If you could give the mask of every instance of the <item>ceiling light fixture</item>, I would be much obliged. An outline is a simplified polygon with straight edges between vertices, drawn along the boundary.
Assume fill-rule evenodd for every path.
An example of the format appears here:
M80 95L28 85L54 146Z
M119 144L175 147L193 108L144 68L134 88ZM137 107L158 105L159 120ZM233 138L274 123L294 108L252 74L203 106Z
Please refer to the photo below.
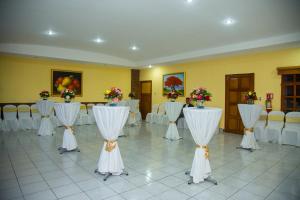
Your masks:
M149 65L148 68L152 68L152 65Z
M57 33L50 29L51 30L46 31L45 34L51 36L53 36L57 34Z
M134 51L136 51L140 49L136 46L134 45L129 48Z
M236 21L234 19L230 18L227 18L223 20L223 24L227 26L231 26L231 25L235 24Z
M192 3L194 1L192 0L186 0L187 3Z
M105 42L100 38L99 37L93 40L94 42L99 44L100 43Z

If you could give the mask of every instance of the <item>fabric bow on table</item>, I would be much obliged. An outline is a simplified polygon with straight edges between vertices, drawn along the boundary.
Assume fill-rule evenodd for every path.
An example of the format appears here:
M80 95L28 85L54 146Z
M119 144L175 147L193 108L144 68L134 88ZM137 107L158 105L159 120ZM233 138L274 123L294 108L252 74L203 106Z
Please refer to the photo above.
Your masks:
M115 140L105 140L106 144L105 149L107 152L111 152L114 148L115 150L116 144L117 146L117 141Z
M209 150L207 145L196 145L196 148L200 148L204 149L205 153L205 158L208 159L209 157Z

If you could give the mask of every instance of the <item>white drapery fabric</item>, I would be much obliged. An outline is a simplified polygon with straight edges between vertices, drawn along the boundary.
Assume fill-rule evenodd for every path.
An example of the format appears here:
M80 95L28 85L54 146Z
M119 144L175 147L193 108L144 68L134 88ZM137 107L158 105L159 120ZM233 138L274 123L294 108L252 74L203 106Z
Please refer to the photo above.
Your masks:
M256 141L253 131L254 125L259 118L262 111L262 107L261 105L251 104L238 104L239 113L240 113L243 124L245 128L243 138L241 143L240 146L244 148L257 149L259 149L259 146Z
M19 127L19 123L17 119L17 107L14 105L5 105L3 108L3 114L4 118L2 128L3 131L17 131Z
M51 115L51 111L52 113L53 111L54 102L46 100L41 100L37 102L37 107L42 117L40 126L38 131L38 135L42 136L51 135L54 133L54 128L52 123L50 119Z
M61 126L62 126L61 122L59 121L54 110L54 108L51 112L50 117L50 119L54 127L55 128Z
M195 142L197 144L190 174L193 178L193 183L198 183L202 181L206 178L211 175L211 169L208 157L208 149L207 145L215 133L219 123L222 113L222 109L218 108L212 108L206 107L202 109L193 108L193 107L191 108L184 108L183 110L187 123L192 135Z
M87 109L89 118L88 119L88 124L94 124L95 123L95 119L94 114L92 109L94 105L95 106L94 104L90 103L88 104L87 105Z
M89 117L87 112L87 108L85 104L80 104L80 110L76 120L76 123L74 124L79 125L85 125L89 123Z
M267 117L268 113L267 112L263 110L261 113L259 118L257 122L255 123L254 128L254 132L255 138L257 141L261 141L265 142L266 140L265 132L265 128L267 124Z
M154 115L157 114L158 109L159 105L160 104L156 104L152 105L152 108L151 113L147 113L146 118L146 122L153 123L154 123Z
M138 121L139 105L139 100L137 99L131 99L133 100L129 100L128 99L127 104L130 108L130 112L127 123L130 125L136 125Z
M55 103L54 107L55 109L56 114L61 123L65 126L65 131L64 131L62 148L67 150L70 151L75 149L78 147L76 139L74 135L74 132L72 127L78 115L80 108L80 104L79 102L76 102L72 103Z
M266 140L269 142L277 143L281 144L282 142L282 130L284 126L284 119L285 115L284 112L280 111L271 111L268 115L268 124L265 130Z
M39 112L36 104L32 104L34 105L31 105L30 109L31 109L32 118L33 122L33 129L38 130L40 126L41 122L41 114Z
M162 124L167 125L169 122L167 114L166 116L165 103L161 103L160 105L159 103L158 112L155 114L153 114L153 122L157 124Z
M120 132L125 124L128 117L129 111L129 107L123 107L119 106L113 107L94 106L93 109L95 117L96 122L101 134L105 140L100 156L98 163L98 172L103 173L111 173L114 175L119 175L123 172L124 166L118 145L117 140ZM108 146L115 146L110 151Z
M177 140L181 138L179 135L177 128L176 123L175 123L181 112L183 105L182 103L176 102L166 102L165 105L166 114L167 114L169 121L169 126L167 130L165 138L172 140Z
M282 132L282 144L287 144L296 146L300 147L300 112L290 112L286 114L286 120L285 125Z
M30 115L30 106L28 105L20 105L16 108L18 109L18 113L19 127L22 130L29 130L33 128L33 121Z

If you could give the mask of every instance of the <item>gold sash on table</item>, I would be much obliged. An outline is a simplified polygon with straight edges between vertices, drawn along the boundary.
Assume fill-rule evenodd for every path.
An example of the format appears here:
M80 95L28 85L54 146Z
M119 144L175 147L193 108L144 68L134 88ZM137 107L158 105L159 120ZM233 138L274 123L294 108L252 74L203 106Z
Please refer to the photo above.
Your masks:
M107 152L111 152L116 146L117 144L117 140L105 140L106 144L105 149Z
M175 121L169 121L169 124L175 124Z
M204 149L205 153L205 158L208 159L209 155L209 150L207 145L198 145L197 143L196 148L200 148Z
M64 128L67 129L71 129L71 130L74 135L74 128L71 126L65 126L64 124Z
M244 132L247 133L247 132L250 133L248 132L253 133L254 129L255 128L244 128Z

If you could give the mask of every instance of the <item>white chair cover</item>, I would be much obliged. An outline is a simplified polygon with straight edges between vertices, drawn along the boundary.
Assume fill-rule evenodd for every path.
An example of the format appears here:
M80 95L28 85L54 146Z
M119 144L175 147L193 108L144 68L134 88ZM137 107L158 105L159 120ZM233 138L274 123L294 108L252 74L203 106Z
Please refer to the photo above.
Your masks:
M52 123L55 128L61 126L62 126L61 122L59 121L54 110L54 107L52 111L51 110L50 118Z
M117 141L120 132L125 124L128 117L129 111L129 107L125 107L93 106L93 110L95 117L96 122L101 134L105 140L101 153L98 163L98 171L101 173L106 173L110 172L114 175L119 175L123 172L124 166L120 152L117 142L114 143L115 147L110 152L105 149L108 144L107 140L111 142Z
M161 103L159 106L157 114L154 114L153 117L154 119L154 123L167 125L169 122L167 114L166 116L165 103Z
M75 102L73 103L55 103L54 107L58 118L60 121L65 127L65 131L64 131L62 148L67 150L70 151L75 149L78 147L77 143L72 127L76 119L80 109L80 104L79 102Z
M251 104L238 104L239 113L240 113L243 124L245 128L245 129L242 141L240 145L240 146L244 148L259 149L259 145L257 143L254 135L253 130L251 130L254 126L254 125L259 118L260 114L262 111L262 107L261 105Z
M33 106L32 104L30 108L31 110L32 117L33 123L33 129L38 130L40 126L41 122L41 115L38 110L37 105L38 104L33 104Z
M182 117L178 119L177 127L180 128L184 129L188 129L188 127L186 121L184 117Z
M3 114L4 118L3 125L3 131L17 131L19 127L19 124L17 118L17 107L14 105L5 105L3 108Z
M139 100L137 99L131 99L133 100L129 100L128 99L127 104L130 108L130 113L128 119L128 121L127 121L129 125L136 125L138 121L137 113L138 115L139 111Z
M33 121L30 115L30 106L28 105L20 105L16 108L18 109L18 113L19 127L22 130L29 130L33 128Z
M290 112L286 114L286 118L285 127L283 128L282 135L282 144L287 144L296 146L300 146L300 112Z
M263 110L260 115L259 119L258 120L255 124L254 127L254 132L255 138L258 142L259 141L265 142L266 140L265 132L265 128L267 124L267 117L268 113L267 112Z
M183 110L185 118L186 118L187 124L190 130L194 140L197 145L190 174L193 178L193 183L198 183L202 181L206 178L211 175L211 169L208 157L208 148L202 148L207 147L208 143L216 132L222 113L222 109L218 108L212 108L206 107L203 109L196 109L198 108L184 108Z
M177 127L175 122L179 116L181 112L183 105L182 103L176 102L166 102L165 105L166 114L167 114L169 122L169 126L166 133L166 138L172 140L177 140L181 138L178 133Z
M98 103L95 105L100 106L104 106L106 105L102 103Z
M42 117L40 126L38 131L38 135L43 136L50 135L54 134L54 128L50 118L51 113L53 110L54 102L46 100L41 100L37 102L37 107L39 111L40 112Z
M88 124L95 124L95 119L94 114L92 108L92 107L96 105L91 103L90 103L88 104L87 105L87 109L89 118L88 119ZM103 105L102 103L101 105Z
M79 125L85 125L89 123L89 116L87 112L87 108L85 104L80 104L80 110L76 120L76 123L74 124Z
M280 111L271 111L268 115L268 124L266 127L265 131L266 139L268 142L272 142L280 144L282 143L282 130L284 126L284 116L285 116L284 112Z
M146 118L146 122L150 123L154 123L154 115L157 114L158 109L159 105L160 104L154 104L153 106L152 104L152 109L151 113L147 113Z

